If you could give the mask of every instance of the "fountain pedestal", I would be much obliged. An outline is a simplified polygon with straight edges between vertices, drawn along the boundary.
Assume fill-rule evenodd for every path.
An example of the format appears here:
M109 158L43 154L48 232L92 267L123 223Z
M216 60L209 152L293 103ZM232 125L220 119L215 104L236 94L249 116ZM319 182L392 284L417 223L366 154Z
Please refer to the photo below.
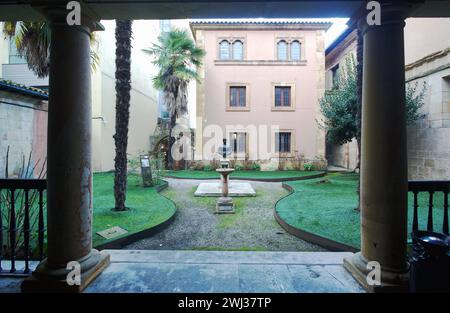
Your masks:
M221 187L222 195L218 200L216 206L216 213L234 213L234 206L232 198L228 196L228 190L229 192L228 184L229 180L228 179L229 174L230 174L235 170L231 168L220 168L216 170L221 176Z

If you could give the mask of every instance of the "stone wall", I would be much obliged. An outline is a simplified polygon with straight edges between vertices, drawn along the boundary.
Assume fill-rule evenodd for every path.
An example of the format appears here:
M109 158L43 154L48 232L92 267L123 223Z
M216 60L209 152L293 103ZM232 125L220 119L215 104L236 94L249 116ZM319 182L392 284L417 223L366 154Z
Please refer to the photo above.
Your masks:
M435 53L407 66L406 77L407 82L415 84L417 82L419 87L425 83L427 88L426 92L425 103L422 109L426 117L408 128L408 169L409 179L450 179L450 49L445 50Z
M448 30L449 19L414 19L407 19L405 30L405 72L406 82L412 84L417 83L419 88L425 83L427 89L422 112L425 118L408 127L407 133L408 147L408 176L410 180L417 179L427 179L434 180L450 178L450 52ZM348 143L341 146L327 145L327 158L330 165L342 166L353 170L356 165L357 149L356 143ZM331 87L331 69L338 63L350 52L355 53L356 45L356 34L351 34L333 50L326 55L327 87Z
M358 159L358 150L356 138L351 141L342 145L327 144L327 157L328 165L333 166L343 167L351 170L355 170L357 165Z
M32 167L39 160L39 164L36 168L34 176L37 176L42 164L46 158L47 132L47 102L5 91L0 91L0 177L5 177L6 154L9 145L9 161L8 176L13 177L17 175L22 165L23 158L25 157L25 164L27 164L29 155L31 151L31 163Z

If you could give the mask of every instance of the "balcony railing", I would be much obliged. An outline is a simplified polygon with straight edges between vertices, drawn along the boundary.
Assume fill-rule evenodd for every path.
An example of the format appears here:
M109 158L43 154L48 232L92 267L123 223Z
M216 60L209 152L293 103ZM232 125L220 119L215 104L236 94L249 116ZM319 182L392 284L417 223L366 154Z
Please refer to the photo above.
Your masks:
M1 245L0 254L0 274L30 274L30 260L37 260L41 261L44 257L44 249L45 227L44 221L45 199L45 192L47 187L47 183L45 179L0 179L0 241ZM23 269L19 270L16 267L18 261L23 261L24 265Z
M45 229L44 216L46 207L45 202L45 193L47 185L46 179L0 179L0 241L1 245L0 254L0 274L15 274L22 275L31 273L29 262L33 260L41 260L45 257L44 252ZM434 194L443 192L443 207L435 209L443 209L442 232L449 235L448 208L448 196L450 192L450 181L409 181L409 191L413 193L413 218L412 227L413 235L419 230L418 215L419 203L418 198L420 193L429 193L427 225L427 231L434 231L433 226ZM24 262L23 270L16 270L16 264L19 260Z
M412 233L413 237L419 230L418 214L419 204L418 198L420 193L428 193L429 195L428 207L427 226L427 231L435 231L433 228L434 221L433 220L433 211L435 206L433 201L434 197L437 193L443 193L443 206L435 209L443 210L442 233L449 235L448 208L448 197L450 190L450 181L409 181L408 186L409 191L413 193L414 200L413 201L413 212ZM440 230L435 230L438 232Z

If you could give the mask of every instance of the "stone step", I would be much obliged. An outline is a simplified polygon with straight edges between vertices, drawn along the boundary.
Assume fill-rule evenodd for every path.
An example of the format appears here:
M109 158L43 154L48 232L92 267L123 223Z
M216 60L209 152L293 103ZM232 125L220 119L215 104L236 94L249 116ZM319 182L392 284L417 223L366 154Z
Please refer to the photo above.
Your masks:
M117 262L124 263L128 262L137 263L178 263L182 264L195 263L199 264L203 263L216 264L291 264L314 265L343 265L343 257L352 256L351 252L277 252L255 251L203 251L181 250L103 250L111 254L111 262Z
M104 292L150 292L227 293L252 293L256 292L271 293L286 292L290 293L307 292L365 292L343 267L343 257L351 255L350 253L318 252L260 252L230 251L163 251L107 250L111 255L111 265L84 291L89 293Z

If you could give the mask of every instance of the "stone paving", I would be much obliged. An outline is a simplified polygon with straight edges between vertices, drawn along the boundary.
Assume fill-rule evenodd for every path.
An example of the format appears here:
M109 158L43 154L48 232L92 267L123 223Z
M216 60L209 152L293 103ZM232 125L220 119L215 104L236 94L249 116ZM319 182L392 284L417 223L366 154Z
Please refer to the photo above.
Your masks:
M273 210L277 200L289 193L281 187L281 183L255 182L249 182L256 192L256 197L234 197L234 201L236 214L215 214L216 197L195 197L194 193L198 185L204 181L200 180L174 179L167 179L170 187L161 193L175 202L177 206L177 211L174 221L165 229L153 236L140 240L123 248L127 249L150 250L224 250L257 251L261 250L268 251L327 251L320 247L300 239L286 232L275 220ZM220 182L212 180L208 182Z
M145 251L115 250L110 252L112 263L85 291L89 293L102 292L181 292L246 293L263 292L272 293L285 292L289 293L302 292L339 292L365 292L342 266L343 257L351 253L317 252L294 252L190 251Z
M84 292L89 293L140 293L145 292L168 293L177 292L200 293L208 292L217 293L348 293L365 292L342 266L343 258L351 253L321 252L285 252L225 251L174 251L154 250L150 251L130 250L106 250L111 256L111 263L105 270ZM0 293L7 292L20 292L20 284L24 278L14 278L0 277Z
M225 293L254 292L365 292L342 266L344 256L350 253L320 252L303 252L306 251L326 251L319 247L301 240L285 232L276 222L273 217L273 206L278 199L287 193L279 183L269 183L251 182L257 193L256 197L243 198L237 213L228 217L217 216L213 212L215 198L192 197L199 181L189 180L181 181L169 179L170 188L163 194L174 199L179 208L175 222L166 229L156 235L129 245L126 250L107 250L111 255L111 265L84 291L89 293L104 292L221 292ZM20 284L23 278L14 278L0 277L0 292L20 292ZM268 250L266 251L192 251L192 249L201 250Z

